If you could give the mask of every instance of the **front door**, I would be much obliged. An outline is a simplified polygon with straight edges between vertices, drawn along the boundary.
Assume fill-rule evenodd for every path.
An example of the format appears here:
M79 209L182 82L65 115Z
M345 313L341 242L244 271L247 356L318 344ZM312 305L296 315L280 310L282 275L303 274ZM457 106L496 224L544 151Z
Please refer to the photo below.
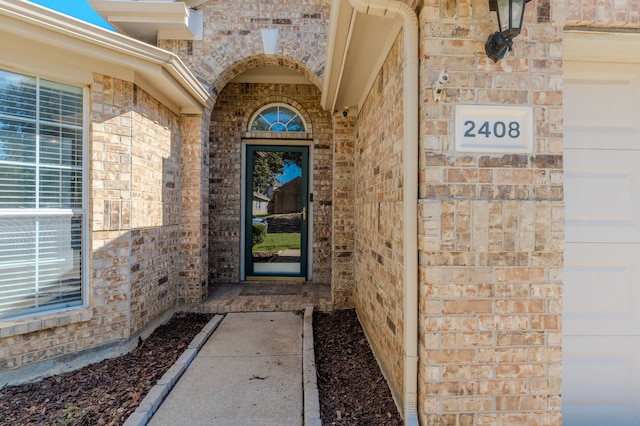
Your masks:
M245 204L245 271L247 279L275 277L296 277L305 279L307 270L308 202L308 146L248 145L246 151L247 164Z

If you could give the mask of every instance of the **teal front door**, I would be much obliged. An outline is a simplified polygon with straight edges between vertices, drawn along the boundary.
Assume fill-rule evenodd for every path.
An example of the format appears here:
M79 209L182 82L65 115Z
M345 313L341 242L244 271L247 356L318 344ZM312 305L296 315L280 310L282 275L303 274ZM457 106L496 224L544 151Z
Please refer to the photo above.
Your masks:
M307 271L308 213L308 146L247 145L247 165L245 229L245 271L247 279L255 277L291 277L306 278Z

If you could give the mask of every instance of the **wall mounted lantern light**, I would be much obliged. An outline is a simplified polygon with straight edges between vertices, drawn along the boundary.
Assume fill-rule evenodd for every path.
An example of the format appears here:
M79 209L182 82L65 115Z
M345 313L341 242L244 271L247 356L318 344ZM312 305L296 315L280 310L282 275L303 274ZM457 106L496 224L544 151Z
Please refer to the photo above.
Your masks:
M529 0L489 0L490 11L497 11L499 30L490 36L485 44L485 52L489 58L496 62L504 56L507 50L512 51L512 39L521 32L523 18L525 9L525 5Z

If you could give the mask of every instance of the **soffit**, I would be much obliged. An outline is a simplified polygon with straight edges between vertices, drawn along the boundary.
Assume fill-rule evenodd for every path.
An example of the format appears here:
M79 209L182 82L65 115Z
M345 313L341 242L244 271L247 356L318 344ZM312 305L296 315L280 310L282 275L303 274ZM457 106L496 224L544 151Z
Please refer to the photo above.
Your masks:
M233 79L232 82L237 83L256 83L289 84L313 84L308 78L298 72L281 67L273 66L259 66L244 72Z
M194 34L189 27L189 9L184 2L162 1L130 1L102 0L89 0L90 6L120 33L154 45L156 44L158 38L187 39L194 39Z
M150 45L34 4L19 0L3 0L0 10L0 53L3 65L22 71L29 71L45 77L54 78L71 83L88 85L92 83L92 73L97 72L135 83L177 113L201 114L204 108L213 104L206 89L198 82L185 65L176 55Z
M183 2L188 6L194 8L195 8L205 3L210 0L184 0Z
M332 0L331 7L327 51L327 61L323 85L322 105L326 110L341 111L346 107L360 109L376 78L401 28L401 23L395 19L357 13L350 4L348 0Z

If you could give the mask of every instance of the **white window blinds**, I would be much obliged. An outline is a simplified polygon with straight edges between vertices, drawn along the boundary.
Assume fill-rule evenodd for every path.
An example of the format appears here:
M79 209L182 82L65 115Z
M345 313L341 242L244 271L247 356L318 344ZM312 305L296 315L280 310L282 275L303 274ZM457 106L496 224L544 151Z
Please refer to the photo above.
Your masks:
M79 305L83 303L82 287L83 227L85 216L83 197L83 89L76 87L0 70L0 319L21 316Z

